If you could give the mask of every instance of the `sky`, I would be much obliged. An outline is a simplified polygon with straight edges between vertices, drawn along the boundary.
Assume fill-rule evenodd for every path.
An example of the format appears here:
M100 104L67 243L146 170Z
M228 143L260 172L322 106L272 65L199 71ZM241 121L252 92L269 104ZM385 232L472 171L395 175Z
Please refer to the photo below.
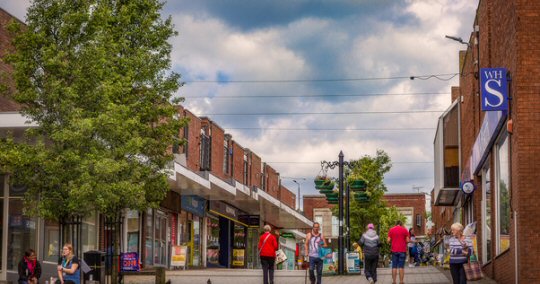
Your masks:
M169 1L164 6L163 17L171 16L179 36L172 38L172 70L181 74L184 85L176 95L185 98L184 106L197 115L208 117L223 128L242 146L253 151L281 174L283 184L295 193L300 185L301 194L317 194L312 179L322 172L321 161L337 161L339 152L343 152L345 161L358 159L365 155L375 156L377 150L384 150L392 159L392 168L384 178L389 193L431 192L434 183L433 142L438 118L450 105L450 88L458 84L458 52L465 46L444 37L448 35L468 39L472 31L478 0L310 0L197 0ZM23 20L29 0L0 0L0 7ZM329 169L328 175L338 177L337 169Z

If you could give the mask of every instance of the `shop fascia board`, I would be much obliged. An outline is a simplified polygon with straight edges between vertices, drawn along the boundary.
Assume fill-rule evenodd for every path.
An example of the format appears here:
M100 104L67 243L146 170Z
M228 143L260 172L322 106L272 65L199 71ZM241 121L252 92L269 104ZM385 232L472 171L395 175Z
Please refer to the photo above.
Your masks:
M293 234L297 240L304 240L306 238L306 234L295 229L284 229L283 232L288 232Z
M208 173L208 181L209 179L211 189L213 190L215 189L219 195L223 200L227 200L227 195L231 195L229 199L233 199L236 195L236 187L222 180L218 177L210 173Z
M172 190L181 194L182 195L197 195L202 197L207 198L211 191L210 186L210 182L206 179L191 171L180 164L174 162L174 173L175 177L173 181L172 177L168 180Z
M279 208L281 207L281 202L277 199L270 195L264 191L262 190L258 190L258 196L263 198L263 199L276 206Z
M235 187L236 191L242 193L242 195L237 195L237 199L250 199L251 197L251 191L249 187L235 180Z
M286 205L282 203L281 208L287 212L289 214L290 214L303 223L309 227L311 227L313 226L313 222L311 221L303 215L296 211Z

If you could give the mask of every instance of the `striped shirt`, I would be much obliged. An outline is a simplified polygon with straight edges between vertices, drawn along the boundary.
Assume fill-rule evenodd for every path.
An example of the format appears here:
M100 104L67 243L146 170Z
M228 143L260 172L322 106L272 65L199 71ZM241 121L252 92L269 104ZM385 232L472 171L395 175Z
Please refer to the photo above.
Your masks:
M452 235L449 242L450 256L450 264L459 264L468 262L468 257L472 254L473 250L473 246L472 242L470 238L466 237L462 240L460 240ZM466 249L468 250L468 254L466 254Z

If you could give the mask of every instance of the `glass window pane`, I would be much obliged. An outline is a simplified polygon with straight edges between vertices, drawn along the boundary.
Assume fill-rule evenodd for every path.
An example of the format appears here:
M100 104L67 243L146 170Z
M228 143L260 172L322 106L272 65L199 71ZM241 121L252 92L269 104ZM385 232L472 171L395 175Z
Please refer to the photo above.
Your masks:
M9 187L10 191L9 195L10 197L17 196L23 196L27 189L25 185L13 185Z
M492 222L491 215L492 209L491 200L492 202L491 195L492 197L491 190L491 183L489 182L491 178L490 174L490 169L487 169L485 175L485 180L484 185L485 189L485 223L484 221L485 227L485 235L486 257L486 262L492 260L492 236L491 238L492 230Z
M93 212L90 216L86 217L83 219L82 228L82 248L83 252L84 252L97 249L96 223L96 216Z
M127 216L127 224L128 238L127 251L130 252L138 252L139 250L139 216L138 211L134 210L129 210Z
M19 261L21 257L27 249L31 248L35 250L36 238L35 233L36 223L35 219L24 216L22 211L23 205L22 199L10 199L9 204L9 221L8 242L7 263L7 270L16 270Z
M44 235L43 237L44 241L44 245L43 252L44 250L43 260L46 261L57 262L60 256L59 245L59 226L58 222L48 220L44 220Z
M510 229L510 200L509 191L510 187L509 180L509 163L508 140L506 137L501 145L500 145L498 153L498 167L499 171L498 178L498 216L499 220L498 241L498 253L501 253L510 247L510 237L509 233Z

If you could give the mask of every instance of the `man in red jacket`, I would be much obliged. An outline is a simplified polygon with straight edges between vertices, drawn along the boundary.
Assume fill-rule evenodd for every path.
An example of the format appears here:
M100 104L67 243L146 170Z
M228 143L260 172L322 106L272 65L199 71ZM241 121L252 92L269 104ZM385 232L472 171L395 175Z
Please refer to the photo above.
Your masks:
M258 246L261 263L263 270L264 284L274 284L274 268L276 256L276 252L278 249L278 244L276 238L270 233L271 229L270 225L265 225L264 228L265 233L261 235L260 240Z

